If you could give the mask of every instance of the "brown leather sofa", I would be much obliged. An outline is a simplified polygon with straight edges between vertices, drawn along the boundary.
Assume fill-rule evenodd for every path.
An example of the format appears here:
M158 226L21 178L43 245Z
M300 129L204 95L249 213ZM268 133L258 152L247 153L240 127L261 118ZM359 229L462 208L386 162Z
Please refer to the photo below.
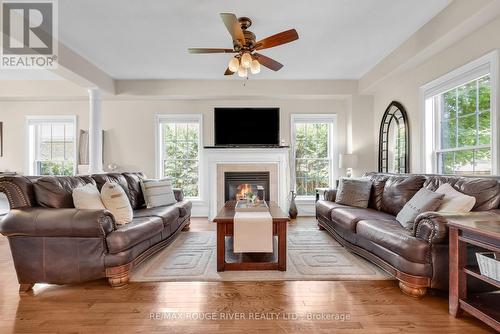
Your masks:
M365 175L373 181L368 208L357 208L335 203L336 190L325 191L324 199L316 202L316 216L320 228L328 231L339 243L383 268L398 279L401 290L405 293L415 297L423 297L429 288L448 290L448 235L447 220L455 216L466 217L477 220L498 216L500 221L500 212L498 208L500 200L500 186L497 180L492 178L472 178L429 175L396 175L376 173L370 173ZM402 226L396 219L396 215L418 190L423 187L435 191L442 183L448 183L461 192L476 198L476 203L471 213L462 214L427 212L418 216L412 226Z
M180 231L189 228L192 204L183 198L182 190L176 188L174 192L177 203L172 205L146 209L139 180L145 176L140 173L111 173L86 176L64 177L33 177L13 176L0 178L0 190L6 194L12 211L0 222L0 232L8 238L21 291L30 290L35 283L49 283L62 284L82 282L107 277L112 287L121 287L128 283L131 269L173 241ZM96 184L99 190L106 181L117 182L124 188L134 212L133 222L125 225L116 225L112 214L105 210L81 210L74 208L72 198L72 189L89 183Z

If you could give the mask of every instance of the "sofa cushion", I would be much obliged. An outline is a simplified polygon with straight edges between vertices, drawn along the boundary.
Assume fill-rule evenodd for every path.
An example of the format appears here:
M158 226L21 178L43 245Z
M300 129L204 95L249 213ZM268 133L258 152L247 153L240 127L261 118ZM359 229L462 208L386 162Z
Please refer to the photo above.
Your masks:
M403 207L422 187L425 181L425 177L418 175L403 175L399 176L390 176L387 180L384 187L381 210L392 215L396 216Z
M146 205L147 208L151 208L170 205L177 202L174 193L170 177L162 179L145 179L141 180L141 186Z
M115 254L128 249L156 235L161 233L164 227L162 220L158 217L141 217L139 218L134 218L131 223L121 226L107 236L106 240L108 247L110 253Z
M178 202L174 205L179 208L180 217L190 216L191 214L192 206L192 202L190 201L184 200L180 202Z
M342 227L349 230L354 232L356 229L356 225L359 221L368 219L373 220L384 220L395 221L395 217L392 215L372 209L364 208L347 207L345 208L334 208L331 212L331 220L335 222Z
M42 177L34 181L34 188L36 200L39 206L54 208L74 208L72 193L75 188L83 186L90 183L95 184L94 180L88 176L76 176L72 177L66 176L45 176L47 177Z
M466 195L476 197L476 202L472 210L473 211L485 211L497 208L500 202L500 185L497 179L483 178L453 177L441 176L428 176L424 186L426 188L433 191L437 190L440 186L446 183L452 185L454 189Z
M404 228L411 230L416 217L423 212L434 211L441 205L444 194L440 194L424 188L422 188L406 203L396 217L396 218Z
M321 216L323 218L327 220L331 220L331 211L335 208L347 208L348 206L341 204L329 201L323 200L319 200L316 204L316 215L317 217Z
M110 211L113 215L117 224L126 224L131 222L133 218L133 211L128 198L125 192L122 187L118 184L113 182L106 182L103 186L101 190L101 199L106 209Z
M75 208L80 209L99 209L103 210L106 208L102 202L101 197L96 185L88 183L87 185L75 188L72 193L73 201Z
M369 203L368 207L376 210L380 211L382 207L382 198L385 185L386 182L389 177L386 175L374 174L368 176L372 182L372 185L370 195Z
M180 212L179 208L175 205L169 205L171 206L166 206L151 208L147 208L136 210L134 212L134 217L158 217L162 218L165 226L177 220L180 216Z
M124 175L123 175L119 173L105 173L101 174L93 174L90 176L94 179L98 189L100 192L105 182L115 183L119 184L123 189L128 198L130 199L129 191L128 186L127 180Z
M471 211L474 206L476 201L476 197L466 195L454 189L452 185L445 183L440 186L436 191L436 193L444 194L444 196L441 204L437 211L442 212L467 212Z
M356 233L360 236L401 256L410 261L421 263L428 263L430 260L430 244L422 240L413 237L410 231L404 228L396 221L391 221L387 220L383 221L377 220L363 220L358 222L356 229Z
M139 172L133 173L126 172L128 173L123 173L124 178L126 179L129 191L129 196L131 205L134 210L142 208L145 206L145 203L141 187L140 180L145 178L144 174Z
M336 195L335 202L341 204L363 208L368 207L372 183L370 179L366 178L341 178L339 184Z

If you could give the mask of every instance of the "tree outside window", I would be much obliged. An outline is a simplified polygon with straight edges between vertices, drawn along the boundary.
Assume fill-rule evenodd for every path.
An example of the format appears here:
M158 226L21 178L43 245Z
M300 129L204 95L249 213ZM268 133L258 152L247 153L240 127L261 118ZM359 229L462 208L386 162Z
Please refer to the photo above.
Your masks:
M161 123L162 143L162 172L164 177L171 177L174 187L183 189L184 193L187 197L199 197L199 144L200 140L199 135L199 122L170 122L166 121Z
M298 196L315 196L315 188L325 188L330 186L332 157L330 151L330 129L331 123L310 121L312 122L295 122L294 127L294 132L295 136L294 141L295 171L295 183L296 191Z
M490 99L491 93L490 76L487 75L434 97L436 103L439 107L439 148L436 152L438 164L438 172L444 174L473 175L491 175L492 171L491 124L491 104Z

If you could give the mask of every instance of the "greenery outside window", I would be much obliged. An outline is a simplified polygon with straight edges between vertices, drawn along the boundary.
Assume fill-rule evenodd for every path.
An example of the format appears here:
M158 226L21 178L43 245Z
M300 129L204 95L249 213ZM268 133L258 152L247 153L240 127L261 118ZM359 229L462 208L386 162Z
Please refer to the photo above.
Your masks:
M173 186L177 188L182 188L186 197L195 198L200 196L199 184L200 130L201 118L197 115L170 115L159 117L158 132L159 130L160 177L171 177Z
M292 115L292 145L294 160L294 169L295 189L298 197L309 198L315 197L315 188L327 188L332 186L333 174L333 142L334 116L322 115L302 115L304 116Z
M438 128L439 138L436 149L437 172L441 174L472 175L492 175L492 148L491 107L491 94L490 75L488 74L435 96L433 103L437 106Z
M57 175L70 176L75 174L76 150L76 119L74 116L66 117L28 117L29 150L29 174L34 175Z

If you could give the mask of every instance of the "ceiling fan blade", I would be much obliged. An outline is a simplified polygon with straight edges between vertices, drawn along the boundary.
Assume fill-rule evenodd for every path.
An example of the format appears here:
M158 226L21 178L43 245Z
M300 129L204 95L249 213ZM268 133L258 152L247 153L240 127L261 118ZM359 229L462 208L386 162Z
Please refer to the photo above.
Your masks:
M277 71L281 69L284 65L268 57L258 53L254 53L254 57L257 59L260 64L274 71Z
M239 22L235 14L229 13L221 13L220 15L227 29L232 37L233 41L238 41L243 45L245 45L245 38Z
M189 48L188 51L189 53L194 54L217 53L234 53L234 51L233 49L215 48Z
M232 72L229 68L227 68L224 74L225 76L232 75L236 72Z
M299 37L297 31L294 29L289 29L291 30L284 31L261 40L256 43L256 50L260 50L270 48L291 42L297 40Z

